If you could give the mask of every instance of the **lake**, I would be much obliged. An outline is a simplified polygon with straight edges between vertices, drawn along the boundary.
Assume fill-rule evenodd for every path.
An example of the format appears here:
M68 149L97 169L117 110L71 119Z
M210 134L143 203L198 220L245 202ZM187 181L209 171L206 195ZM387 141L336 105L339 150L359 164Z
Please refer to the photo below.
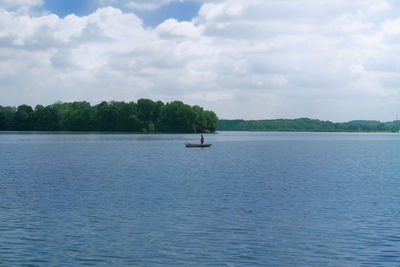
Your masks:
M205 136L205 142L214 144L209 148L185 148L184 141L200 141L200 135L77 134L0 133L0 266L9 266L206 266L383 266L400 264L400 134L380 133L280 133L258 132L222 132Z

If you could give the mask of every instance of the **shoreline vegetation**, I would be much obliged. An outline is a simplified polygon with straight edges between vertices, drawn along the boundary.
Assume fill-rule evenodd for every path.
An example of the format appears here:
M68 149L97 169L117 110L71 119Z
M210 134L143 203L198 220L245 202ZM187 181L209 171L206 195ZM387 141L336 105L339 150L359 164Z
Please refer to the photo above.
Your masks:
M49 106L38 105L34 108L27 105L21 105L17 107L4 106L0 106L0 131L48 131L59 132L63 131L74 132L112 132L145 133L153 132L166 133L208 133L215 132L218 126L218 118L214 112L206 110L199 106L191 106L179 101L175 101L168 103L164 103L160 101L155 102L149 99L140 99L136 102L119 102L115 101L107 102L104 101L99 104L93 106L89 103L85 101L68 103L58 102Z
M219 119L215 113L204 109L197 105L191 106L179 101L175 101L165 104L161 101L155 101L148 99L139 99L136 103L119 101L102 102L93 106L86 101L66 102L57 102L49 106L37 105L33 108L26 104L16 107L0 106L0 131L52 132L59 133L63 132L84 133L96 132L107 133L213 133L217 131L264 131L287 132L400 132L400 120L389 122L383 122L372 120L356 120L338 123L306 118L291 119L247 120L237 119L233 120Z
M263 120L227 120L223 119L219 120L219 125L218 130L221 131L278 131L293 132L399 132L400 128L400 121L396 120L391 122L383 122L371 120L357 120L346 122L336 123L328 121L323 121L315 119L303 118L297 119L285 119Z

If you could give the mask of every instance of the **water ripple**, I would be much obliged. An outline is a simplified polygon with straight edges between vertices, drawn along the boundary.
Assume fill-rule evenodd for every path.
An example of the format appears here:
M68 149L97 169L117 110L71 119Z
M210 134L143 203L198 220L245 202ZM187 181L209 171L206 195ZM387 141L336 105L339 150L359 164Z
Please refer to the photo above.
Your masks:
M400 265L400 228L398 224L400 217L399 201L400 145L397 135L320 134L294 133L222 133L205 137L214 145L209 149L185 149L183 141L197 139L196 135L22 135L0 134L0 266L282 266L377 266Z

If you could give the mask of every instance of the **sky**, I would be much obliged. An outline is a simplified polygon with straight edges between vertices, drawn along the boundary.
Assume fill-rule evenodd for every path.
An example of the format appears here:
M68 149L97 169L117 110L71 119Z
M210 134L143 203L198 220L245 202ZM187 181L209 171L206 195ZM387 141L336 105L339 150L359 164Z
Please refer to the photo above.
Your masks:
M48 105L57 102L88 101L94 105L104 101L136 101L142 97L165 102L179 100L191 105L199 105L214 112L222 119L255 119L298 118L305 117L338 122L361 119L391 121L400 117L400 2L392 0L225 0L0 0L0 106Z

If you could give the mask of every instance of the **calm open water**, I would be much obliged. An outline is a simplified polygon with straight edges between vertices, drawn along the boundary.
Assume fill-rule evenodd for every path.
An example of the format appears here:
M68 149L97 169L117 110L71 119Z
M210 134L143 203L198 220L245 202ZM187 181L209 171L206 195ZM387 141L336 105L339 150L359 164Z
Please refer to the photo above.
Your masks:
M0 133L0 266L111 266L366 266L400 266L400 134L352 133L270 133L222 132L205 136L206 141L214 145L210 148L184 148L183 141L199 141L199 135L32 134Z

